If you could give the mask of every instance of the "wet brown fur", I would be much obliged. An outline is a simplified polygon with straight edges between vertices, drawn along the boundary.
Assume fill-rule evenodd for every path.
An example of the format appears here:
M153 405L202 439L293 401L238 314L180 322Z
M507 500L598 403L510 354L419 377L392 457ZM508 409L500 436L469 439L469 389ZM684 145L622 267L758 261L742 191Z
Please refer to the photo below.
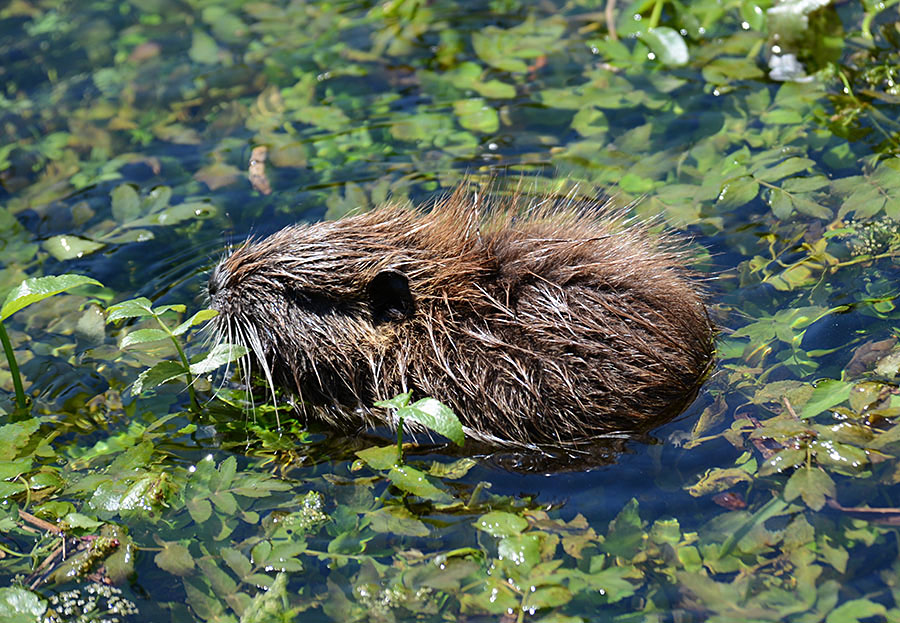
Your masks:
M297 394L317 416L340 428L385 423L389 414L370 405L411 389L416 397L432 396L452 406L472 437L495 444L569 443L622 431L645 431L678 413L692 397L713 359L713 330L698 289L680 251L668 239L656 237L596 205L584 206L565 199L496 194L491 200L462 188L424 212L391 205L337 221L291 226L263 240L241 246L215 269L210 279L211 306L219 311L218 329L223 338L248 345L271 382Z

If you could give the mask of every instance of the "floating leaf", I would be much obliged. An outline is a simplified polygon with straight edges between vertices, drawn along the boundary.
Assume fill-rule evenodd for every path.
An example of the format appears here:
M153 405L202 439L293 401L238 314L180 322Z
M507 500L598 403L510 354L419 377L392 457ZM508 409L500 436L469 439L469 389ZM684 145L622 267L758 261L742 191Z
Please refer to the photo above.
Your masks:
M475 527L496 537L503 537L510 536L522 533L528 526L527 520L517 515L511 513L499 511L493 511L483 515L474 523Z
M400 458L400 452L396 445L381 447L373 447L358 451L355 454L373 469L380 470L389 469L397 464Z
M485 133L495 133L499 128L499 117L496 111L481 98L472 98L474 99L459 100L454 103L454 110L461 126L469 130Z
M437 486L425 473L406 465L392 467L387 476L392 483L400 489L408 493L427 499L443 503L447 503L451 502L453 498L446 492Z
M49 238L42 243L43 248L47 251L56 259L60 261L79 258L92 253L100 249L104 248L104 244L95 242L87 239L69 235L57 235Z
M140 200L137 192L130 184L121 184L114 189L110 194L112 202L112 213L115 220L121 224L126 223L135 219L140 215Z
M639 38L645 43L662 63L667 66L680 66L686 64L689 60L689 52L683 37L676 31L667 27L656 27L641 33Z

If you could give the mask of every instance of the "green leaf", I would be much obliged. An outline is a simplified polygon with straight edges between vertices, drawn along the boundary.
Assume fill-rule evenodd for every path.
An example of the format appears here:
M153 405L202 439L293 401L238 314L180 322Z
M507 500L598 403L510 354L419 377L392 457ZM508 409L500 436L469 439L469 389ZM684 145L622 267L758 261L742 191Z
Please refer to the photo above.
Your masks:
M120 347L123 349L129 346L153 342L168 338L170 336L163 329L138 329L130 332L121 340Z
M207 64L217 64L219 61L219 49L215 40L205 32L196 28L193 33L192 44L188 52L190 59L198 63Z
M847 400L853 387L852 383L836 380L827 379L817 383L812 395L799 414L800 419L806 419L811 418Z
M373 469L380 470L385 469L389 469L398 463L400 456L400 452L396 445L381 447L373 447L358 451L355 454Z
M218 315L217 311L210 309L205 309L198 312L172 330L172 334L176 336L184 334L187 330L193 326L204 323L210 319Z
M67 514L63 519L63 523L66 529L80 529L93 530L103 525L103 522L92 518L80 513L73 512Z
M369 520L371 529L376 532L395 535L401 535L415 537L425 537L431 534L426 524L419 519L403 506L387 506L371 512L366 515Z
M754 173L755 178L768 182L774 182L794 174L809 169L816 163L811 159L798 157L793 157L785 160L772 167L770 167Z
M759 191L759 184L752 178L748 176L744 176L727 181L721 188L716 206L724 210L728 210L745 205L754 199L757 195Z
M57 235L49 238L42 243L43 248L47 251L56 259L60 261L79 258L92 253L105 247L105 244L95 242L88 239L70 235Z
M284 613L289 611L290 603L287 588L287 574L282 572L277 574L275 580L266 591L257 593L241 615L240 623L275 623L286 620Z
M135 381L131 390L132 395L136 396L147 389L151 389L174 379L184 375L185 371L180 362L165 360L142 372Z
M451 409L434 398L424 398L410 405L398 409L397 416L409 421L415 422L451 440L459 446L463 445L465 439L461 423Z
M19 451L31 442L31 436L37 431L40 426L40 421L36 418L30 418L30 419L18 422L11 423L0 426L0 460L7 460L11 461L17 458ZM17 467L13 466L8 469L17 470Z
M540 537L536 534L520 534L504 538L498 543L498 553L501 558L509 560L517 567L523 571L527 571L540 561Z
M499 117L497 111L481 98L474 98L470 99L458 100L452 105L461 126L468 130L489 134L495 133L499 128Z
M6 623L38 623L43 615L47 608L47 603L36 594L23 588L17 587L1 587L0 592L0 617Z
M527 520L517 515L511 513L499 511L493 511L483 515L474 523L475 527L496 537L506 537L522 533L528 526Z
M244 356L248 353L248 349L241 345L222 343L216 345L205 358L200 361L190 365L190 372L194 375L201 375L216 369L226 364L237 360Z
M799 497L813 510L819 510L824 506L826 497L834 497L836 493L835 484L829 475L822 469L818 467L803 467L796 470L785 485L784 496L785 501L791 501Z
M172 206L150 215L135 220L129 223L129 227L166 226L172 226L187 220L194 219L205 219L215 215L217 211L215 206L211 203L195 202L190 202Z
M120 224L124 224L134 220L140 215L140 199L136 190L130 184L121 184L114 189L110 194L112 202L112 214L114 219Z
M449 503L453 501L452 496L440 488L423 472L409 466L405 465L392 467L387 477L398 488L413 495L441 503Z
M57 276L51 276L26 279L19 286L9 293L0 311L0 321L7 319L14 313L27 306L55 295L64 291L84 285L94 285L102 287L101 283L91 278L82 275L72 274L64 274Z
M791 448L787 448L778 452L762 463L758 471L758 475L762 477L768 476L777 473L782 473L791 469L805 462L807 457L807 453L805 449Z
M641 521L638 512L638 504L636 499L632 498L622 509L610 525L606 540L601 546L602 550L614 556L629 559L637 553L640 549L644 534Z
M111 306L107 308L107 323L122 319L140 317L153 316L152 303L148 298L141 297L136 299L127 300Z
M853 599L842 604L830 612L826 619L826 623L858 623L862 620L877 617L884 617L887 611L884 605L865 599Z
M542 608L550 608L560 606L567 603L572 600L573 596L571 592L566 588L562 586L552 586L550 587L542 587L530 592L523 597L522 608L527 612Z
M385 408L390 408L399 409L408 405L412 394L411 392L407 392L398 395L391 399L387 400L378 401L374 403L374 406Z
M155 555L154 560L158 567L170 573L180 576L186 576L191 574L194 568L194 561L187 547L177 542L162 542L163 549Z
M689 51L683 38L676 30L666 27L657 27L641 33L639 37L665 66L680 66L686 64L689 60Z

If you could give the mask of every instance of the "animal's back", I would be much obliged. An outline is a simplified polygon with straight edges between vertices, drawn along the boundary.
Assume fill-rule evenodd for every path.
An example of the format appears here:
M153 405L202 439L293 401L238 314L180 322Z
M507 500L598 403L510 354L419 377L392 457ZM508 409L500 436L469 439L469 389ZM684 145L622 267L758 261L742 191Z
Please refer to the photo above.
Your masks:
M371 424L386 416L370 404L410 389L418 396L432 396L452 406L473 437L500 443L553 443L580 440L620 431L646 430L677 413L695 393L713 358L713 331L698 287L682 253L672 243L595 206L572 207L570 202L547 199L531 202L522 195L494 197L488 204L461 190L424 212L387 207L332 223L296 227L239 250L222 264L219 288L233 293L219 306L225 321L256 322L255 335L288 334L286 338L274 337L255 348L258 360L268 360L275 381L314 403L339 403L343 409L324 404L319 414L336 425L349 425L358 406ZM265 315L272 305L290 316L284 321ZM263 297L253 287L269 287Z

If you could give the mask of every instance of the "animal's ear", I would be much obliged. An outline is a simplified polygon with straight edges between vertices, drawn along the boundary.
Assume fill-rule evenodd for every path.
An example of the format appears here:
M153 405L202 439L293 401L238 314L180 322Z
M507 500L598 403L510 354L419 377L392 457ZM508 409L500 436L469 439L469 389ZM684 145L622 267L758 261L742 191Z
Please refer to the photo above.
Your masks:
M414 303L407 276L400 271L390 269L379 272L370 282L367 289L368 300L374 323L393 322L404 320L412 315L414 310Z

